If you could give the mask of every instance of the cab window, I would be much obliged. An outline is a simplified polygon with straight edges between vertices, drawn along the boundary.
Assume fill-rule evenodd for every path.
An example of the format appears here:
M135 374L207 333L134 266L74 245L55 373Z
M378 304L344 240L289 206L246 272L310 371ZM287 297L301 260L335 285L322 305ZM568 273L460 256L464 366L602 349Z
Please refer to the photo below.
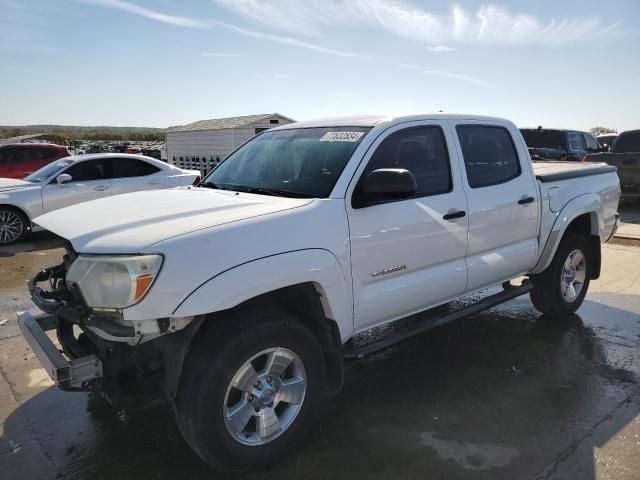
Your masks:
M72 166L62 173L69 174L72 178L72 182L77 182L97 180L108 178L106 161L102 159L97 160L92 160L82 161Z
M601 147L597 140L595 138L588 134L584 134L584 138L586 145L587 150L594 151L598 151Z
M372 171L385 168L405 169L411 172L415 178L417 186L415 197L421 197L441 194L451 191L452 184L449 158L443 133L441 128L436 126L425 126L412 128L396 132L388 136L376 149L362 175L355 196L360 197L363 182Z
M456 128L463 154L468 183L471 188L477 188L504 183L517 177L522 173L517 153L510 134L505 128L494 126L461 125Z

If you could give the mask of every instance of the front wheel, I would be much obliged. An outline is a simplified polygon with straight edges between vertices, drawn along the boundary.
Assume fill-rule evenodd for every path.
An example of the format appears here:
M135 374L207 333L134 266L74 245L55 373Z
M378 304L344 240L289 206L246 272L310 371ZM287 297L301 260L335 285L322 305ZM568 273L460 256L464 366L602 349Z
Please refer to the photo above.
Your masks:
M533 285L531 293L531 299L535 308L543 313L558 317L564 317L573 314L581 305L586 295L590 283L592 263L592 251L588 241L584 236L575 234L568 237L562 241L551 263L544 272L531 278Z
M298 320L281 312L244 311L231 313L219 321L219 325L204 332L187 359L183 370L185 376L181 383L176 404L179 425L185 439L195 452L209 464L221 470L234 472L245 471L268 465L287 455L299 443L313 419L313 414L323 388L324 378L324 356L315 335Z
M2 206L0 209L0 246L14 244L26 236L29 230L29 219L20 211L11 207Z

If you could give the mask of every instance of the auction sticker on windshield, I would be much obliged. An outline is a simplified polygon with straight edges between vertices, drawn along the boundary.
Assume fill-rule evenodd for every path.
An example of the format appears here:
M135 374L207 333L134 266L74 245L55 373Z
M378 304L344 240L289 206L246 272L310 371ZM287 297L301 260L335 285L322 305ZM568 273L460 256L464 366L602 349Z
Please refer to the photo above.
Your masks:
M351 132L345 131L331 132L331 131L324 134L319 140L321 142L357 142L364 134L364 132Z

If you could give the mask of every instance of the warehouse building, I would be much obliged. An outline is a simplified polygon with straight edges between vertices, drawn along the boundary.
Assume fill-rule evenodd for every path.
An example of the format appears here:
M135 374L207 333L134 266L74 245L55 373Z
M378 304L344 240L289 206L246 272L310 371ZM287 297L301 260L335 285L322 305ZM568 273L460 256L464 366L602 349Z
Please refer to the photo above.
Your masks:
M203 120L186 125L168 128L166 135L168 163L184 168L200 170L202 176L206 175L209 171L237 147L255 135L267 129L294 122L294 120L277 113L255 115Z

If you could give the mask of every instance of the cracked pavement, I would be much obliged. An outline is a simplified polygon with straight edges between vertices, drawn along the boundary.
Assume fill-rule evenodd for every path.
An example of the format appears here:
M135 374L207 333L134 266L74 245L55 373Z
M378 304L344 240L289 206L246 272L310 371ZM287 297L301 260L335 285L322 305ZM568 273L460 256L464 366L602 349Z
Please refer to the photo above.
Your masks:
M526 296L486 312L436 329L369 358L348 364L344 392L325 403L315 427L305 441L284 461L267 470L248 474L246 478L336 479L359 478L386 479L640 479L640 244L608 244L603 249L603 277L592 283L586 302L574 317L559 321L539 316ZM115 410L98 397L82 393L67 393L56 390L19 333L14 311L30 307L24 283L41 268L56 263L61 255L60 242L46 233L35 235L33 242L0 255L3 278L0 288L0 478L40 479L227 478L204 465L182 441L167 405L162 400L145 397L131 401Z

